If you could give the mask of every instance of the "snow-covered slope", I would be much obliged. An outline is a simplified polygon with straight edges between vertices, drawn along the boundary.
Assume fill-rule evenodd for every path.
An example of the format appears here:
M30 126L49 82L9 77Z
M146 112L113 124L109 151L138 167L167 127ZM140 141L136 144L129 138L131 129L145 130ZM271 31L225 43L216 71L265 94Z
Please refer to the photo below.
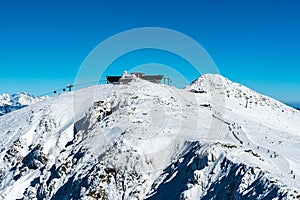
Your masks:
M232 82L219 75L204 75L184 90L136 79L127 85L100 85L60 95L8 114L0 118L0 146L0 197L6 199L170 199L300 199L300 112L238 84Z
M24 92L19 92L21 93L11 94L13 95L6 94L0 95L0 116L5 114L6 112L4 106L5 104L8 105L8 112L14 111L34 103L38 102L47 98L48 97L37 97Z

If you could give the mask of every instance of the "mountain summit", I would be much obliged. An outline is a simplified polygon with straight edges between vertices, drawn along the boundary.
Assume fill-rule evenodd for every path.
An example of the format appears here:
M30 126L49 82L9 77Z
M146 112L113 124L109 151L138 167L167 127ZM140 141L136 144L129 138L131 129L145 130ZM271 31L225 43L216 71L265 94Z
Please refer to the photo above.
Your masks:
M204 75L183 90L165 85L152 83L137 79L125 85L99 85L59 95L34 104L10 114L1 117L0 126L0 160L0 197L4 199L254 199L300 199L300 123L300 112L272 99L218 75Z
M8 112L14 111L34 103L38 102L47 98L48 97L37 97L24 92L19 92L21 93L16 93L11 95L7 94L0 95L0 116L5 114L6 113L5 110L4 105L7 105L8 107Z

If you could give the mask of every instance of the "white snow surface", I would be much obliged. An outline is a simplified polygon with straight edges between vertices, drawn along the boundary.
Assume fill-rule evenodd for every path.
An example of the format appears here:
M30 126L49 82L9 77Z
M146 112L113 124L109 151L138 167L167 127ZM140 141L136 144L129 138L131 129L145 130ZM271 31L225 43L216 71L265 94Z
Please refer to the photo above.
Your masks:
M0 96L0 105L1 105L5 104L14 106L25 105L29 105L37 102L47 98L46 96L44 97L37 97L29 94L25 92L20 92L10 95L5 93L1 95Z
M139 79L134 80L126 85L99 85L59 95L36 103L19 110L0 117L0 199L300 199L300 112L277 101L218 75L205 74L183 90L160 84L155 84Z
M8 109L10 112L22 108L31 104L33 104L46 99L48 98L48 96L38 97L29 94L25 92L20 92L18 93L12 94L12 95L4 93L5 94L0 95L0 116L5 114L4 104L5 106L5 104L9 106Z

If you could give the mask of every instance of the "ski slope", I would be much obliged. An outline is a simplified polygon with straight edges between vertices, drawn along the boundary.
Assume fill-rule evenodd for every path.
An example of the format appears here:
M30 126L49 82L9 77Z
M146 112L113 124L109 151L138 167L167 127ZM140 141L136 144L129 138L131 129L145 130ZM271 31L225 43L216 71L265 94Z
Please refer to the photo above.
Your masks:
M300 112L219 75L206 74L198 79L184 89L179 89L165 85L152 83L138 79L134 80L127 85L99 85L59 95L36 103L14 112L0 117L0 160L0 198L5 199L94 199L100 198L109 199L300 199Z

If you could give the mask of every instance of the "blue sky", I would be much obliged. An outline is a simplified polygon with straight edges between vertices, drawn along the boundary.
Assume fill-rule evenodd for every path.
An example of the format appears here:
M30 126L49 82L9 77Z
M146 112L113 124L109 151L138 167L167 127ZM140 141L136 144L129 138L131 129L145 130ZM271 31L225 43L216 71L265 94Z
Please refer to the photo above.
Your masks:
M21 1L12 0L8 1L0 0L0 93L11 93L23 91L39 95L74 82L78 70L87 55L102 41L120 32L130 29L142 27L162 27L172 29L184 33L199 42L208 52L220 70L221 74L234 81L239 82L251 88L285 102L300 102L300 47L300 3L296 0L226 0L189 0L185 1L171 0L160 1L156 0L147 1L133 0L103 0L99 1L87 0L81 0L73 1L69 0ZM162 57L172 59L160 52ZM114 73L118 73L116 67ZM150 52L149 56L155 54ZM128 55L127 60L132 56Z

